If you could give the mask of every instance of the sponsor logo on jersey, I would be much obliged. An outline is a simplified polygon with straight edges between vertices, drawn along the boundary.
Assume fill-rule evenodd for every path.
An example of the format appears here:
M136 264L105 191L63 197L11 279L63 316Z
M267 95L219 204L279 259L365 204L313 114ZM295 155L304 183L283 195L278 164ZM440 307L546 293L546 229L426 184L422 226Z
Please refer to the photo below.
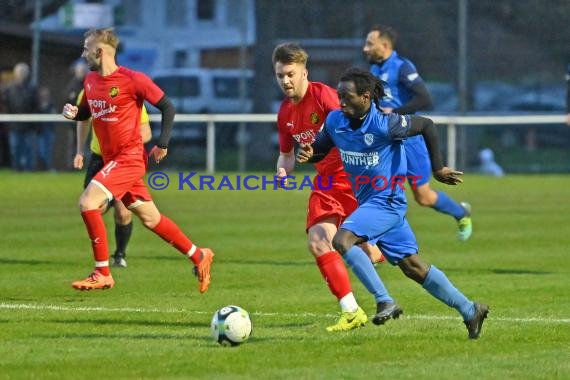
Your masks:
M100 118L108 114L110 114L116 111L117 107L116 105L108 104L106 100L92 99L88 99L88 103L90 107L92 118L96 119Z
M419 77L419 74L417 73L411 73L413 74L409 74L407 77L410 82L412 82Z
M342 162L349 165L358 166L375 166L379 164L380 158L378 151L364 153L362 152L358 152L339 150L340 152Z
M307 130L296 134L292 134L293 138L299 143L311 143L315 140L316 136L316 134L311 130Z

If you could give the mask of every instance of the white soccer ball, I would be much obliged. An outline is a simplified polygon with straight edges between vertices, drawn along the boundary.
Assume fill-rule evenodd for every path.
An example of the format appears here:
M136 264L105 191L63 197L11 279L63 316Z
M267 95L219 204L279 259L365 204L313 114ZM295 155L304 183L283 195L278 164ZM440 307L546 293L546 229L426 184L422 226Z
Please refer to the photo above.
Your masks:
M249 316L249 313L241 307L233 305L228 305L216 311L213 316L211 324L211 332L215 341L224 346L237 346L247 341L252 331L252 323Z

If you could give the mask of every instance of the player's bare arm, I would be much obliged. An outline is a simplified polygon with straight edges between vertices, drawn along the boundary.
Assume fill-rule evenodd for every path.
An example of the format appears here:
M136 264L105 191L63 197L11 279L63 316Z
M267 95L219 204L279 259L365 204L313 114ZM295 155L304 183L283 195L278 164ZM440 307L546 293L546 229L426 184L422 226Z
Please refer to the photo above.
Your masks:
M290 149L292 150L288 152L280 152L280 154L277 161L275 178L277 178L277 183L279 187L282 184L287 185L287 180L285 177L289 174L294 170L295 162L295 158L294 149Z
M78 121L76 128L76 152L75 156L73 160L73 167L76 169L82 169L84 164L84 148L89 134L90 126L89 121Z
M148 122L146 123L141 123L140 127L141 131L141 138L142 136L143 143L145 143L149 142L152 138L152 133L151 128L149 123Z

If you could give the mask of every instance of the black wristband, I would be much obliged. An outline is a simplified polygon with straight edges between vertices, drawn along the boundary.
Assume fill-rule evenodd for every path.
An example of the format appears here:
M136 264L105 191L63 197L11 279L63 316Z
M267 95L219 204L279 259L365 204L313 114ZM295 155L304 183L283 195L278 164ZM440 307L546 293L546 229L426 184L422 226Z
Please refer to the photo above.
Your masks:
M157 144L157 147L163 149L168 149L168 146L159 144Z

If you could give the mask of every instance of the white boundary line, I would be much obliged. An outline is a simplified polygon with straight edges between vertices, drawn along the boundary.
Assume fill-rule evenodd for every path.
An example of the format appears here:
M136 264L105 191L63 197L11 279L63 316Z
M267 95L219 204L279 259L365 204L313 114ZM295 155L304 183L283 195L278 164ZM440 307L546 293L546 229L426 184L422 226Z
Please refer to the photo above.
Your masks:
M150 313L174 313L197 314L211 314L211 311L188 310L180 309L133 308L127 307L112 308L104 307L75 307L52 305L28 304L20 304L0 303L0 309L25 310L67 311L72 312L80 312L84 311L95 312L110 312L133 313L139 313L143 314ZM494 321L518 323L570 324L570 318L535 317L523 318L496 317L491 314L489 318ZM296 317L322 317L324 314L308 313L277 313L251 312L250 314L257 316L273 316ZM437 320L457 320L458 317L430 315L412 315L414 316L403 315L402 317L410 319ZM323 316L332 317L336 317L336 314L326 314Z

